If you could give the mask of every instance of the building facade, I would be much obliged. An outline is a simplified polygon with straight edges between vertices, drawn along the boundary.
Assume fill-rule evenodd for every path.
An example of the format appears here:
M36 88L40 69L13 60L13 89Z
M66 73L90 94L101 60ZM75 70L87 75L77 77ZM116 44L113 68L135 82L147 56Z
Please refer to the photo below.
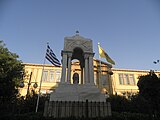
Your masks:
M138 78L143 75L147 75L149 72L149 70L139 70L123 69L119 69L113 68L112 70L114 74L113 75L111 81L112 79L112 85L113 93L111 94L116 94L125 96L129 96L137 93L138 92L138 88L137 84L139 79Z
M101 61L94 59L93 63L94 65L94 82L99 89L104 93L109 94L115 94L127 96L138 93L137 81L138 83L138 77L143 75L147 75L148 74L150 70L138 70L122 69L112 68L112 66L111 65ZM56 67L52 65L33 64L29 63L24 63L25 69L25 76L23 79L24 83L24 87L19 88L19 91L22 96L24 96L29 92L32 90L36 91L38 93L40 87L40 83L42 83L41 86L41 93L44 94L49 94L53 91L54 91L61 79L62 67ZM73 84L73 74L78 72L79 76L79 84L83 84L83 81L81 81L82 76L83 77L79 63L79 61L73 60L72 63L70 81L71 79L71 84ZM160 75L160 71L155 71L155 72L158 76ZM35 82L38 86L39 87L35 87Z

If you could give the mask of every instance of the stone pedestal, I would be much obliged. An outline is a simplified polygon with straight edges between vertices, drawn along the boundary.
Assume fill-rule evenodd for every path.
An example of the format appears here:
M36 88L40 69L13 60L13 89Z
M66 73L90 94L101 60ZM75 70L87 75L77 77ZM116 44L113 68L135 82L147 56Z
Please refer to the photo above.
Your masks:
M60 83L56 89L54 93L53 91L50 96L50 101L87 101L85 100L92 101L103 102L107 101L105 99L105 95L101 93L97 87L93 84L76 84L64 83Z

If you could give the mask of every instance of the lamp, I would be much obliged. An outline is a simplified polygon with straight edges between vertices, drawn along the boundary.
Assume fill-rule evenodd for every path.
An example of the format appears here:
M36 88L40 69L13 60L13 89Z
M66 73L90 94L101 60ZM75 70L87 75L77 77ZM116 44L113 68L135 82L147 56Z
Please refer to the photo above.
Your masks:
M20 88L24 88L25 86L24 82L25 83L27 83L28 87L27 88L27 92L26 96L30 95L29 94L29 89L31 84L34 83L33 86L35 88L35 90L38 86L37 82L31 82L32 72L31 73L29 79L29 81L28 82L24 81L21 81L19 85Z

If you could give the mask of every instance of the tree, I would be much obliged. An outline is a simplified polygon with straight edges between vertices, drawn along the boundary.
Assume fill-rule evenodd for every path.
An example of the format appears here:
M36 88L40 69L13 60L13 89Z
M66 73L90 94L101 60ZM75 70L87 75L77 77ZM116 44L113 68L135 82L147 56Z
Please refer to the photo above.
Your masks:
M157 115L158 111L160 111L159 108L160 110L160 78L158 78L156 74L155 75L154 71L150 71L149 74L144 76L140 76L139 80L137 84L139 88L139 95L143 97L144 99L148 101L148 102L152 107L151 109L153 114Z
M149 103L148 102L148 101L138 94L135 95L131 96L130 103L131 108L130 109L129 108L130 112L139 113L147 114L151 113L150 107L151 108Z
M2 42L4 41L0 41L0 95L1 101L12 100L10 99L15 98L18 92L18 87L19 83L22 78L22 75L24 71L24 66L23 66L21 61L17 59L20 57L16 54L11 52L6 48L4 43Z
M130 102L126 97L117 95L111 95L108 99L109 102L111 103L112 111L119 112L125 112L129 111L130 106Z

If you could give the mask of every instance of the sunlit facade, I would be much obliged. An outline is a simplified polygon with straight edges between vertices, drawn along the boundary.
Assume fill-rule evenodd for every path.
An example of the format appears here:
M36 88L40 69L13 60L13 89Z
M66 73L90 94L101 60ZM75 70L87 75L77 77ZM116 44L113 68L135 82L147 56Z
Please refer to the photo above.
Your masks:
M142 75L147 75L149 72L149 70L138 70L122 69L112 68L112 66L111 65L104 62L101 62L95 59L94 60L94 82L97 87L103 92L107 94L116 94L120 95L127 96L138 93L137 81L138 83L138 77ZM24 96L27 94L27 91L36 90L34 91L38 92L40 87L40 83L42 83L41 86L41 93L44 94L48 94L53 91L54 91L61 79L61 71L62 67L56 67L52 65L34 64L28 63L24 63L25 67L25 74L26 74L24 78L24 87L19 89L20 94ZM84 76L80 74L82 73L78 61L74 61L72 62L71 73L71 81L72 85L73 83L72 77L75 72L79 74L79 84L85 84L81 81L81 77L85 77ZM160 71L155 71L155 72L158 76L160 75ZM39 87L34 87L35 82L38 86Z
M129 96L137 93L138 91L137 83L139 79L138 80L139 76L146 75L149 73L149 70L139 70L123 69L119 69L113 68L112 70L114 74L112 76L112 84L113 94L116 94L125 96Z

